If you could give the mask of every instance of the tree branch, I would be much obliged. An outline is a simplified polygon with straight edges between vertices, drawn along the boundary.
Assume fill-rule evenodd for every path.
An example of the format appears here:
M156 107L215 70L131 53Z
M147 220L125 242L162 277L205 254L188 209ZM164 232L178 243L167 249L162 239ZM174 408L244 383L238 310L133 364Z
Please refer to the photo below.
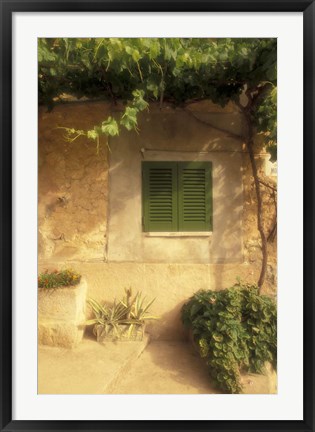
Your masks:
M277 192L277 188L276 188L271 185L270 185L262 180L260 179L258 180L259 182L260 183L266 187L270 188L271 189L276 192Z
M224 133L233 138L239 140L243 142L244 138L244 137L235 133L231 132L207 122L207 121L201 119L197 116L194 113L194 112L186 108L184 108L184 111L189 114L196 120L204 125L205 125L221 132Z
M263 206L260 185L257 167L253 149L254 144L253 137L253 132L251 120L251 116L247 107L244 113L246 124L246 137L245 141L248 149L254 180L257 202L257 228L260 234L261 239L262 257L262 262L260 276L257 284L259 288L259 292L260 294L264 282L267 268L267 260L268 256L267 245L267 239L264 231L263 224Z

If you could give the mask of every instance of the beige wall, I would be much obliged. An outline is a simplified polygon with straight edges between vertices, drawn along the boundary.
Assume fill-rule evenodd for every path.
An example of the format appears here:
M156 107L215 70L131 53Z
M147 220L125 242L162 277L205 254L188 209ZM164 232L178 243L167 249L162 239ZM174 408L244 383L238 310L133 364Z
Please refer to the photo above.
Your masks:
M80 137L72 143L67 143L63 137L64 131L58 127L90 128L108 116L109 106L102 102L87 102L57 105L50 114L40 108L39 117L39 192L38 211L39 235L38 253L39 257L39 271L52 268L71 267L81 272L88 282L88 296L103 301L111 302L113 298L122 296L125 288L132 287L134 291L141 290L150 298L156 297L152 312L160 316L160 320L151 324L149 330L153 338L168 339L180 339L186 337L180 322L180 309L184 301L199 289L221 289L233 284L237 275L250 282L254 282L258 278L260 266L259 236L256 228L255 213L256 200L253 192L247 155L242 152L241 143L233 138L231 132L240 132L241 119L231 103L224 109L208 103L190 106L192 113L166 107L161 111L152 106L149 113L144 113L139 124L141 133L125 132L110 141L111 154L103 140L98 156L94 143ZM141 233L141 179L140 172L141 160L158 160L209 160L213 161L214 203L214 233L205 238L151 238ZM265 291L274 292L276 280L276 250L272 245ZM226 133L208 126L204 122L216 125L219 129L226 128ZM266 192L264 196L267 209L272 207ZM272 220L271 210L265 226L267 231Z
M198 121L191 114L179 109L161 111L153 106L150 112L142 115L139 125L141 133L124 133L111 145L109 179L109 207L107 257L108 261L113 262L200 263L243 262L242 211L243 207L241 142ZM143 161L211 161L213 169L213 233L206 237L198 237L193 233L188 237L152 237L141 231L141 163ZM230 114L213 114L202 115L204 120L215 123L218 116L229 118Z
M80 262L76 261L67 261L66 265L80 272L86 279L88 283L88 297L93 297L99 301L110 302L116 297L118 299L124 297L124 289L131 287L134 293L141 290L148 300L156 298L152 306L152 313L160 317L159 321L154 321L150 324L148 329L153 339L169 340L187 338L180 320L180 310L185 301L199 289L212 289L217 290L231 286L235 283L235 277L239 276L253 283L255 279L249 264L218 264L214 265L198 264L164 264L142 263L104 263ZM41 260L39 266L40 271L50 268L60 267L66 263L63 261Z

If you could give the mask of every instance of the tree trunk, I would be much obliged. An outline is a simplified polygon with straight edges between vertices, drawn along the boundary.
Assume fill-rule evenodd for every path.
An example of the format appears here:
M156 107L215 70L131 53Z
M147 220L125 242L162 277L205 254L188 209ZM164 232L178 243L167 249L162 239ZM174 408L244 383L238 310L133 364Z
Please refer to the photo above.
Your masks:
M258 176L257 167L254 155L253 144L253 134L251 120L249 113L245 113L245 117L247 126L247 131L245 143L247 147L249 154L251 165L254 181L257 200L257 227L261 237L262 257L261 272L257 284L259 288L259 294L264 282L266 273L267 265L267 239L263 228L262 205L262 200L261 193L260 184Z

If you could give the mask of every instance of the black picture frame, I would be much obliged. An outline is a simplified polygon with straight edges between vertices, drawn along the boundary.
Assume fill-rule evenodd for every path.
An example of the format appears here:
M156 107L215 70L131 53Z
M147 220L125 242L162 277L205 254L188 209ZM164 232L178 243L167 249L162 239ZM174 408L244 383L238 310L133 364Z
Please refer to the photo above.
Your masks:
M42 0L24 1L0 0L1 14L1 121L0 125L1 135L0 157L1 165L1 224L0 237L1 241L0 260L1 287L0 294L1 316L1 394L1 431L88 431L115 430L130 431L137 430L160 431L176 430L187 431L200 430L223 431L315 431L314 420L314 285L314 156L314 79L315 75L314 64L314 16L315 5L313 0L188 0L155 0L151 1L139 0L106 0L46 1ZM304 172L303 176L304 184L304 268L304 316L303 320L304 332L304 418L300 421L129 421L12 421L12 269L12 204L12 18L12 13L17 12L77 12L107 11L124 12L170 12L174 11L185 12L211 11L216 12L303 12L304 32L304 151Z

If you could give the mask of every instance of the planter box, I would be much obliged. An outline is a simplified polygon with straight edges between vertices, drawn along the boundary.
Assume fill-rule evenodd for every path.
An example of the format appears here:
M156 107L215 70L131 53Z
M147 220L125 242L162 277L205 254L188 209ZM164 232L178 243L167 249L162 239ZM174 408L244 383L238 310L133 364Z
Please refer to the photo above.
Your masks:
M103 342L112 341L141 341L145 338L144 337L145 326L140 326L136 329L133 331L131 336L128 335L129 326L123 325L119 326L120 331L118 336L115 331L109 331L105 336L97 335L97 341L103 343Z
M38 288L38 343L45 345L73 348L79 344L83 337L84 329L86 302L87 284L85 280L81 279L81 283L75 286L63 287L52 289Z

